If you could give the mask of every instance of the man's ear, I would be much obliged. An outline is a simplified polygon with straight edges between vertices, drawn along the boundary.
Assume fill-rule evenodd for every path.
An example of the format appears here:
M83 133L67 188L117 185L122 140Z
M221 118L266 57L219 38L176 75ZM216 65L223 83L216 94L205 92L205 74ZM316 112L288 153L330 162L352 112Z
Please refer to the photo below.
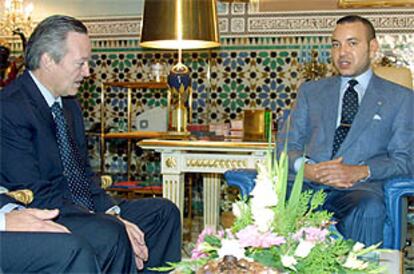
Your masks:
M374 58L379 49L379 44L377 39L375 37L373 40L372 38L369 44L370 50L370 57L371 59Z
M40 59L40 67L45 69L49 71L51 71L56 63L51 56L47 53L43 53Z

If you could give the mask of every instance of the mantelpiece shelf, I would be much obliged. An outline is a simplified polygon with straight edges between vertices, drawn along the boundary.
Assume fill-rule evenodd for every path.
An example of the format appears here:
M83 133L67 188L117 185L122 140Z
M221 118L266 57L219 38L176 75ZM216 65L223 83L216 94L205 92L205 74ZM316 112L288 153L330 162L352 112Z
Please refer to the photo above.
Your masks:
M145 82L121 82L116 81L112 82L104 82L103 85L105 86L125 88L138 89L146 88L155 89L164 89L168 88L168 86L167 82L157 82L153 81Z
M147 131L132 131L130 132L112 132L104 134L104 138L107 139L132 139L136 140L147 139L151 139L155 138L159 139L163 139L172 140L170 139L179 140L187 139L190 137L190 133L182 133L178 134L175 132L169 132Z

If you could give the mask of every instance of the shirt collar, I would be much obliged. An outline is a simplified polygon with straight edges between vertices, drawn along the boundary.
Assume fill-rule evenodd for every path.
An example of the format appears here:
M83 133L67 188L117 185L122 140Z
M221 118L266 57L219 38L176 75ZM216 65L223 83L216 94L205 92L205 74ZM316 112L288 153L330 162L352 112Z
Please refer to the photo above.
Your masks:
M364 94L368 86L370 80L373 74L372 70L370 67L368 70L361 74L356 77L341 77L341 90L344 90L349 80L354 79L358 81L358 85L356 86L360 86L362 89Z
M54 97L50 91L41 83L31 71L29 71L29 74L32 78L38 88L39 88L40 92L46 101L49 107L50 107L56 102L58 102L62 108L62 100L60 96L56 97Z

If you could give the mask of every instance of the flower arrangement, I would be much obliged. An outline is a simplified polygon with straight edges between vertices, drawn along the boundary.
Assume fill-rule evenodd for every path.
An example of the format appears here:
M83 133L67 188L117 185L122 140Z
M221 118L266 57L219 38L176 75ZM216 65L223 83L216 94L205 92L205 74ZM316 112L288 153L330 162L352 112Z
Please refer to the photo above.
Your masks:
M282 152L278 161L275 154L270 148L264 164L258 166L258 175L256 179L256 184L249 198L239 200L233 203L233 212L236 218L232 228L215 232L210 229L206 229L201 233L193 250L191 259L176 263L170 263L168 267L161 268L157 270L168 271L175 269L175 273L319 273L379 273L384 270L373 255L379 244L365 248L363 244L344 239L333 227L331 220L332 214L318 209L324 203L326 195L321 191L315 193L302 191L304 167L300 169L293 184L289 199L286 199L288 170L288 157L286 152ZM239 268L233 272L228 270L232 267Z

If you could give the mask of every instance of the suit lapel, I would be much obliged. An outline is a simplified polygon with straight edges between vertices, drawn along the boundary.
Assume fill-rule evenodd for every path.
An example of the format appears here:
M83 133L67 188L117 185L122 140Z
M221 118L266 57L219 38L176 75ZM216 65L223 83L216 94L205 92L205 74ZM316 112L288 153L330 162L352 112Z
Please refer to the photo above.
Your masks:
M331 148L333 145L333 141L336 128L337 119L338 111L340 83L340 77L334 77L331 81L327 82L327 86L323 87L326 92L326 94L320 98L322 111L323 115L322 117L325 121L324 120L324 125L325 135L329 141L328 146Z
M27 78L23 81L25 86L25 90L27 94L34 109L36 109L38 116L49 126L47 126L52 132L53 136L57 135L56 134L55 129L55 124L50 108L32 78L26 70L23 76ZM63 110L65 118L72 136L74 136L74 129L73 125L74 125L73 117L71 114L69 99L62 97Z
M385 98L381 94L381 89L378 85L377 77L374 74L368 86L365 94L363 98L358 112L353 122L351 129L348 134L340 148L337 154L342 154L342 152L346 150L362 133L366 129L367 129L372 120L374 116L385 102Z
M51 113L50 109L40 91L29 74L27 70L22 77L23 77L27 78L23 81L25 87L24 91L25 91L30 99L30 102L34 108L35 109L37 109L39 116L43 119L49 123L53 123L53 117Z

